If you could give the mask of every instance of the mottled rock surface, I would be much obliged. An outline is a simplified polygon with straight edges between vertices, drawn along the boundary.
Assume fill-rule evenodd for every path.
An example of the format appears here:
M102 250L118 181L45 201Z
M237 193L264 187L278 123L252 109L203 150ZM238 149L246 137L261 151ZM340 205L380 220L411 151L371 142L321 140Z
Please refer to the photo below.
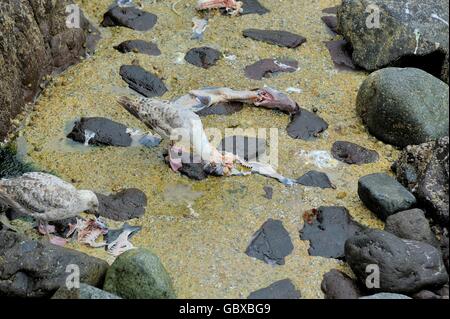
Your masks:
M439 243L431 229L430 225L423 211L419 209L411 209L413 210L402 211L388 217L386 221L384 230L393 234L400 238L418 241L427 243L436 247L439 247Z
M102 286L108 266L108 264L104 261L77 251L53 245L47 242L30 240L22 235L7 231L0 231L0 295L12 297L51 297L60 287L65 285L66 279L70 272L66 272L68 265L77 265L80 270L80 282L94 286Z
M411 145L406 147L401 153L398 159L393 166L393 169L396 174L398 180L414 194L417 196L419 203L434 220L444 227L448 227L449 219L449 140L447 135L435 142L424 143L419 145Z
M359 66L371 72L389 66L398 66L419 67L439 77L448 83L448 68L449 46L448 30L449 12L449 2L445 0L400 0L396 1L384 0L344 0L338 11L338 28L346 40L350 42L353 48L353 60ZM379 9L379 26L377 22L375 7Z
M448 85L431 75L419 69L411 68L387 68L371 74L362 84L357 95L356 109L370 133L384 142L401 147L413 144L419 144L437 139L448 135L449 129L449 110L448 106L449 96L449 89Z
M390 233L378 230L371 229L363 232L349 239L345 245L345 252L346 260L362 285L365 285L368 274L365 269L369 265L375 265L379 266L380 282L379 280L380 287L379 291L397 293L414 293L426 288L439 288L445 284L448 280L448 276L443 263L441 253L434 247L425 243L414 241L401 239ZM378 291L374 288L374 292Z
M148 250L140 248L130 250L120 255L114 262L108 270L105 279L104 290L117 295L123 298L130 299L171 299L176 298L171 279L158 257Z
M45 84L44 77L51 74L55 74L80 61L80 57L86 56L87 53L93 53L96 41L99 37L97 31L82 14L79 28L67 28L66 23L66 7L73 2L69 0L54 1L48 0L30 0L28 1L0 1L0 8L0 135L0 140L4 139L11 127L10 120L23 111L26 103L32 102L37 93L41 92L41 85ZM88 33L87 29L91 29L92 33Z

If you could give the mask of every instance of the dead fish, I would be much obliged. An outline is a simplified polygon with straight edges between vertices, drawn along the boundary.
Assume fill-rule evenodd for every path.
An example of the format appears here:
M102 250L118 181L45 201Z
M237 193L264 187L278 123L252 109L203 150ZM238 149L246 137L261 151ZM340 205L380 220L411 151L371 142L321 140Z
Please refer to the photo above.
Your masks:
M292 114L298 112L299 108L298 104L287 95L270 87L266 87L252 91L248 90L240 91L224 87L215 87L213 88L206 88L190 91L191 99L191 106L195 105L197 112L203 107L204 108L222 102L229 102L236 101L255 105L256 106L260 106L271 109L277 109ZM186 101L189 99L186 97L181 97Z
M142 229L142 227L136 226L130 226L127 222L119 229L113 230L109 230L107 234L105 235L106 239L106 249L112 256L117 256L128 250L135 248L129 240Z
M78 243L86 244L94 248L103 247L106 245L106 242L97 243L97 239L101 236L107 234L108 228L105 222L101 218L97 218L85 220L77 217L77 222L75 225L71 224L69 226L69 231L66 237L70 237L72 235L76 233Z

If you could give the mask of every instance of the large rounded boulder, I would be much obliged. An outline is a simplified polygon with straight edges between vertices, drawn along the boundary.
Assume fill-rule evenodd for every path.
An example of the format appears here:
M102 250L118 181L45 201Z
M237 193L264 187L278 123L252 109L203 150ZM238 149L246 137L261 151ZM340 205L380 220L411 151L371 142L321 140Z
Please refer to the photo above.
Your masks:
M371 74L363 83L358 92L356 109L363 121L373 135L384 142L401 147L413 144L420 144L428 141L435 140L447 135L449 130L449 110L448 106L449 96L449 88L447 84L420 69L410 68L387 68Z

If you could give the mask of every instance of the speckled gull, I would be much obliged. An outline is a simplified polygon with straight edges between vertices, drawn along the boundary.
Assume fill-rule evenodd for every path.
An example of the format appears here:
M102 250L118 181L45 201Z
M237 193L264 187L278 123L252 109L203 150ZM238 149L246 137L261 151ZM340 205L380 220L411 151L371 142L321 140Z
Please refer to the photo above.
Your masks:
M47 221L54 221L74 217L83 211L96 212L99 204L97 197L94 192L87 190L78 190L72 185L52 175L39 172L31 172L15 178L0 180L0 202L20 213L28 215L47 225Z

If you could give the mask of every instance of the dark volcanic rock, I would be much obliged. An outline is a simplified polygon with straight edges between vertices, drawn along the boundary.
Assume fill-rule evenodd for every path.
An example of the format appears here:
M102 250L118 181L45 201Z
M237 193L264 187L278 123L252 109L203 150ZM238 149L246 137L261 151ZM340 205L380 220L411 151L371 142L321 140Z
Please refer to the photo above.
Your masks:
M97 117L93 117L91 118L82 118L76 122L71 132L67 136L68 138L81 143L86 143L86 138L88 138L88 144L92 145L107 146L117 146L126 147L131 145L132 141L131 137L127 132L127 127L124 125L105 118Z
M51 297L61 286L65 286L67 277L73 270L66 272L67 266L72 265L78 266L80 271L80 281L94 286L102 286L106 271L109 265L104 261L77 251L53 245L47 242L30 240L22 235L7 231L0 231L0 281L0 295L11 297Z
M147 31L153 28L157 21L157 16L151 13L143 11L137 8L133 7L121 7L115 6L110 9L104 14L103 19L101 26L106 27L122 26L125 27L140 31Z
M324 132L328 128L328 124L321 118L315 114L304 109L300 109L300 111L293 115L290 123L287 127L287 132L289 136L295 139L301 139L309 141L319 137L320 133Z
M392 165L392 169L396 174L397 180L412 192L414 193L420 176L426 171L427 166L430 161L436 142L428 142L418 145L409 145L402 150L397 161Z
M143 40L129 40L123 42L116 46L114 46L115 49L122 53L126 53L130 52L139 53L155 56L160 56L161 52L156 44L152 42L148 42Z
M130 188L109 196L96 193L100 204L98 212L99 215L117 221L124 221L143 216L147 205L147 197L140 189Z
M69 14L66 10L73 2L69 0L62 0L56 1L48 0L8 1L1 0L0 5L0 58L1 62L0 73L0 140L2 142L12 127L11 120L25 109L26 103L33 102L35 97L42 91L41 86L46 84L49 80L43 80L48 74L56 75L89 54L93 54L96 42L100 37L98 32L83 15L80 10L80 28L67 28L65 19L69 20ZM92 32L88 32L89 28Z
M400 0L396 1L386 0L344 0L338 11L339 29L346 40L350 42L353 48L353 60L357 65L370 71L374 71L389 66L418 67L448 82L448 65L449 43L448 31L449 11L449 0ZM379 10L379 27L374 24L376 18L371 18L377 15L371 7L376 6Z
M82 283L81 283L79 288L75 288L69 289L63 286L52 296L52 299L58 299L62 300L67 299L78 299L82 300L97 299L122 299L117 296L104 291L95 287Z
M433 76L419 69L409 68L404 69L396 68L387 68L373 73L364 81L359 90L357 97L356 108L364 123L368 128L370 133L387 143L402 147L412 144L418 144L434 140L448 135L449 129L449 110L448 106L449 96L449 86Z
M424 212L419 209L411 209L413 210L402 211L388 217L386 221L385 227L385 231L389 232L395 235L400 238L418 241L427 243L436 247L439 247L439 243L436 238L432 231L428 221L425 216Z
M300 240L310 240L310 247L308 251L309 255L314 256L320 256L330 258L344 258L344 246L347 239L360 232L363 228L363 226L353 220L345 207L320 207L317 212L316 218L311 221L305 221L303 229L300 232Z
M298 67L298 62L294 60L287 60L267 59L263 59L259 61L245 67L244 71L246 76L250 79L257 80L261 80L264 78L268 78L279 73L284 72L289 72L291 73L297 71Z
M243 11L242 11L241 15L252 14L256 14L263 15L271 11L269 10L263 6L262 6L258 0L241 0L242 3L243 1L243 8L242 6ZM221 9L222 14L227 14L227 10Z
M334 40L332 41L326 41L324 42L330 54L332 60L335 65L340 67L344 67L352 70L357 69L352 60L348 43L344 40Z
M356 282L350 277L346 274L336 269L332 269L324 275L323 280L321 284L321 289L325 295L325 299L357 299L361 296L361 292Z
M313 170L308 172L299 178L297 179L297 183L305 186L314 187L319 187L323 189L328 188L334 188L334 186L331 182L327 175L327 174Z
M225 151L239 156L247 161L256 159L265 154L266 150L266 140L252 137L244 136L231 136L223 138L221 142L217 148L220 151Z
M448 227L449 221L449 140L448 136L437 141L429 162L423 175L420 176L417 186L417 196L419 201L423 203L429 213L441 226Z
M208 175L204 170L204 165L201 163L183 163L183 165L180 169L179 171L181 174L186 176L191 179L196 180L202 180L207 179Z
M322 20L327 26L331 31L337 34L339 33L338 28L338 24L337 17L335 16L324 16L320 18L322 19Z
M179 173L191 179L196 180L203 180L208 178L208 173L204 169L204 165L199 157L192 156L192 155L188 158L182 157L182 166L179 170ZM170 165L170 160L167 151L163 154L166 164Z
M272 265L276 264L281 265L285 264L284 258L291 253L294 248L289 235L285 228L283 226L281 221L270 219L269 218L255 234L254 234L250 244L245 252L248 256L256 258Z
M155 97L164 95L167 91L166 87L162 80L153 74L145 70L139 66L131 65L123 65L120 69L120 74L123 80L128 83L129 87L139 93L147 97Z
M370 150L353 143L344 141L337 141L333 144L331 152L334 158L342 162L349 164L358 164L356 165L373 163L378 161L379 157L378 153L376 151Z
M282 47L295 48L306 42L306 38L296 34L290 32L279 30L271 30L251 29L247 29L243 31L244 37L248 37L258 41L266 42L267 43L277 45Z
M393 178L385 173L376 173L361 177L358 182L358 193L359 197L364 204L381 219L384 220L388 217L398 212L410 209L416 202L415 196Z
M448 159L449 151L449 139L447 135L435 142L431 142L418 145L411 145L406 147L402 152L393 167L398 180L414 194L418 197L419 204L425 207L429 215L443 226L448 228L449 218L449 163Z
M208 47L201 47L199 48L195 48L191 49L187 52L185 56L185 60L189 63L196 66L206 69L216 64L216 63L221 57L221 52L212 48Z
M276 282L265 288L263 288L251 293L248 297L248 299L300 299L301 295L300 293L289 279L285 279Z
M196 112L199 116L220 115L230 115L238 112L242 110L245 104L241 102L237 102L233 101L234 102L223 102L217 103L209 107L207 107L197 112Z
M375 265L379 266L380 282L379 280L380 287L379 291L398 293L414 293L426 288L438 288L445 284L448 280L448 276L445 269L440 252L434 247L425 243L414 241L401 239L392 234L383 231L370 229L351 238L345 243L345 253L346 259L359 281L364 285L368 275L365 268L369 265Z

